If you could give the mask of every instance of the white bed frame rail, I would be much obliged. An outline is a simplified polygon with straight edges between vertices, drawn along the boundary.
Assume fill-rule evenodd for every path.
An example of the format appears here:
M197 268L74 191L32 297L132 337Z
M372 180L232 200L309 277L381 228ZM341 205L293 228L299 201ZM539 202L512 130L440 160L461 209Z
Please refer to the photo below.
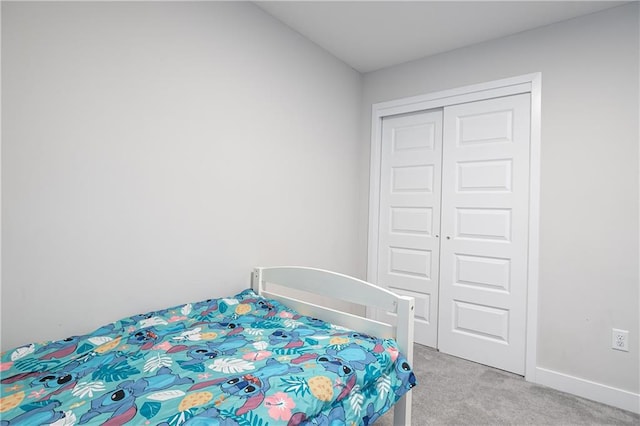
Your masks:
M265 297L277 300L304 315L312 316L350 329L384 338L394 338L398 343L400 349L411 364L413 360L414 316L414 298L400 295L375 285L343 274L315 268L286 266L282 267L260 267L253 269L252 286L255 292ZM335 300L339 300L383 310L395 314L397 324L389 324L370 319L360 315L340 311L332 308L309 302L268 290L269 283L284 287L303 291ZM411 422L411 392L408 392L394 407L394 426L408 426Z

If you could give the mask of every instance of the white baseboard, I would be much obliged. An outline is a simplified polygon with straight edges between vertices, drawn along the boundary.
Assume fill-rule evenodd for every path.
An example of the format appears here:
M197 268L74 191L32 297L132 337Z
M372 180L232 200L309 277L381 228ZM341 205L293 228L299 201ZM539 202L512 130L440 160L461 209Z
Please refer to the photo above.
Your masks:
M558 390L626 410L632 412L640 414L640 394L627 391L602 384L579 378L555 371L537 367L533 382L542 385Z

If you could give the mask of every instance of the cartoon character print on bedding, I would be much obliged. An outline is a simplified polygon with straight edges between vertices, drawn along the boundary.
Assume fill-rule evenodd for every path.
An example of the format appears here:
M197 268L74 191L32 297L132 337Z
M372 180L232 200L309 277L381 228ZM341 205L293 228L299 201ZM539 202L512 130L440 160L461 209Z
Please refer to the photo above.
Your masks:
M105 325L95 330L89 335L77 336L73 336L57 341L50 342L38 348L35 352L35 354L43 354L38 358L42 360L57 359L61 359L71 355L78 350L78 343L87 338L99 339L100 337L112 334L115 330L116 324L112 322L111 324Z
M305 414L299 412L293 415L288 422L288 426L294 426L298 425L305 426L341 426L346 424L345 411L343 407L339 406L331 409L328 414L321 414L309 420Z
M368 424L388 410L399 398L416 384L415 377L393 341L380 339L333 326L321 320L303 316L275 301L264 299L249 289L231 298L212 299L129 317L102 327L89 334L53 342L31 344L2 354L0 410L1 425L145 424L178 425L263 426L279 424L299 425L330 425L340 423Z
M243 405L235 411L236 415L242 415L256 408L262 403L265 398L265 394L271 386L270 379L277 376L303 372L302 368L289 365L270 358L263 367L250 373L237 376L230 378L219 378L192 386L189 390L196 390L215 385L219 385L223 393L230 396L235 396L244 399Z
M114 425L125 424L135 416L139 408L136 403L138 398L151 393L161 391L176 386L193 383L193 379L189 378L182 378L178 375L173 373L168 367L161 367L155 376L140 378L136 380L127 380L117 385L116 388L101 395L91 401L90 408L80 419L79 424L84 424L96 417L105 414L110 415L104 424ZM105 419L100 419L101 422Z
M62 404L56 400L39 406L30 408L11 420L5 420L0 417L0 426L27 425L40 425L55 424L60 420L65 418L65 413L56 409Z
M234 335L218 341L208 342L203 345L197 345L193 346L185 345L176 345L167 350L168 354L187 351L187 357L191 359L184 361L177 361L182 368L200 372L204 371L205 362L224 355L231 355L236 354L237 350L248 345L249 341L242 335L238 336Z

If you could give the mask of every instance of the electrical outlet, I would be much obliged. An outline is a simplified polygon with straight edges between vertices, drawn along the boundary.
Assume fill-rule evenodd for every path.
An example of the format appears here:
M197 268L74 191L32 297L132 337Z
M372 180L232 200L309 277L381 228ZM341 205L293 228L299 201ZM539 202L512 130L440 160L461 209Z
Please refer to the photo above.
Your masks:
M629 351L628 344L628 330L622 330L613 328L612 331L612 349L623 351Z

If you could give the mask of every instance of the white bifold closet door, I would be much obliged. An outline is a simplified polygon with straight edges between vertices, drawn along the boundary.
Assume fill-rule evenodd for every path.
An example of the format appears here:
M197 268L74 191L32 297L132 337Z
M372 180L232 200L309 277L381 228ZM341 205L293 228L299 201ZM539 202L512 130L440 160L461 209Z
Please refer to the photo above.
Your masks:
M524 374L525 364L529 173L530 94L522 94L449 106L443 109L383 118L382 138L378 259L378 284L416 297L416 342L437 348L441 351L519 374Z
M530 94L523 94L453 106L444 109L444 135L442 225L439 334L438 347L441 351L523 375L525 370L529 175Z
M435 348L437 341L438 283L439 271L439 247L442 147L442 110L421 112L383 119L382 136L380 209L379 226L379 241L378 282L398 293L415 297L415 342Z

